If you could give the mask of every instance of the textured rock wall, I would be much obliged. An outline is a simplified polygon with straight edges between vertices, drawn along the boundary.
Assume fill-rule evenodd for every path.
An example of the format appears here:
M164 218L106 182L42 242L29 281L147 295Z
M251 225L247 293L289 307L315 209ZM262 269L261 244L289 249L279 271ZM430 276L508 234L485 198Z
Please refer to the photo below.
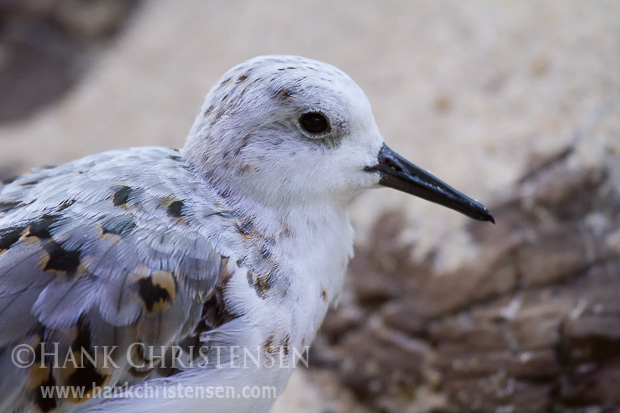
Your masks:
M498 226L471 224L465 229L478 251L476 258L451 271L443 272L433 268L436 251L430 251L424 260L411 259L410 250L416 246L395 244L396 235L402 231L403 215L397 211L386 214L376 222L370 242L359 250L351 266L350 295L339 310L329 315L316 354L324 368L332 371L362 400L380 410L399 411L407 407L430 411L487 412L603 411L620 406L620 303L620 186L614 176L620 157L611 152L594 167L579 165L575 148L569 147L549 159L539 160L515 187L513 195L493 207ZM415 398L418 392L425 398L435 395L435 406L423 408Z

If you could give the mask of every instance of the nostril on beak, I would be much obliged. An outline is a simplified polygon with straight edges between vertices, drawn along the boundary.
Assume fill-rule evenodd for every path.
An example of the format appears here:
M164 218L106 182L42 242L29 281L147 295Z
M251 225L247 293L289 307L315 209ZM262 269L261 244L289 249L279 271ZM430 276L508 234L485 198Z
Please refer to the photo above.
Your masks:
M393 170L397 172L403 172L402 168L396 163L392 160L388 158L385 162L386 162L387 166L388 166Z

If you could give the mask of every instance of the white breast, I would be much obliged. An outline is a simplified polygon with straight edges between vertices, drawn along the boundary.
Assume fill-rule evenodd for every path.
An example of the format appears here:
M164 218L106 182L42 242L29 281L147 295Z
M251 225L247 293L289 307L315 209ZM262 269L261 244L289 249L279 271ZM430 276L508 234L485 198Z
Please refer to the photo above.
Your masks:
M289 244L283 242L283 247L288 249L292 276L290 282L290 300L288 304L292 307L292 314L295 318L298 331L306 345L310 344L322 322L328 308L338 297L342 289L346 267L353 254L353 230L345 210L340 207L333 210L325 210L323 215L314 224L308 225L306 220L297 231L298 237Z
M310 345L318 330L330 305L336 300L342 289L346 267L353 253L353 230L343 207L313 211L312 216L298 216L290 220L289 228L292 235L278 240L274 253L279 267L275 284L265 298L261 298L249 284L246 271L237 271L230 283L227 294L230 304L244 316L236 320L234 331L226 326L218 333L227 335L226 340L237 345L261 346L271 337L275 345L280 345L287 340L290 346L307 355L305 347ZM284 388L293 370L284 368L266 373L261 377L251 377L252 382L266 382L278 387L281 392Z

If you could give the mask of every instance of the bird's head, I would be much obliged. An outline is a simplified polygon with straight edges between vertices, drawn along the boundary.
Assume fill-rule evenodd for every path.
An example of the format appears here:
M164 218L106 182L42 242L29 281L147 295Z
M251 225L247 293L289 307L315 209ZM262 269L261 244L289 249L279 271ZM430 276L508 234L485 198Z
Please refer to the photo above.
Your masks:
M360 191L381 186L391 187L451 208L475 219L493 221L492 216L484 206L460 193L398 155L386 146L375 122L370 104L364 93L348 75L331 65L297 56L264 56L249 60L229 70L209 92L190 132L183 154L197 173L230 196L248 196L265 205L285 205L348 201Z

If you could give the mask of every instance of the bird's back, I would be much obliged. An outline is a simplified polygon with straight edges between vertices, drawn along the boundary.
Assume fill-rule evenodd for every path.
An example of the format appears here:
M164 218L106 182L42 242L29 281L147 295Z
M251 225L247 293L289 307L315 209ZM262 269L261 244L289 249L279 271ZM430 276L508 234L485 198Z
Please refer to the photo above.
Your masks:
M231 319L221 308L216 319L207 319L214 309L222 306L219 288L225 283L229 269L225 240L217 238L218 228L226 217L226 212L216 205L215 197L193 175L176 150L163 148L137 148L102 153L55 168L38 170L0 186L0 395L0 411L31 407L32 403L45 412L68 401L78 403L92 396L92 386L112 385L121 381L136 382L157 373L157 362L149 363L149 356L132 342L160 349L195 338L198 322L205 331ZM85 387L85 394L62 397L41 394L43 390L54 386ZM71 353L78 361L78 367L66 362ZM106 360L102 351L113 351ZM133 362L126 360L129 348ZM135 360L147 361L136 367Z

